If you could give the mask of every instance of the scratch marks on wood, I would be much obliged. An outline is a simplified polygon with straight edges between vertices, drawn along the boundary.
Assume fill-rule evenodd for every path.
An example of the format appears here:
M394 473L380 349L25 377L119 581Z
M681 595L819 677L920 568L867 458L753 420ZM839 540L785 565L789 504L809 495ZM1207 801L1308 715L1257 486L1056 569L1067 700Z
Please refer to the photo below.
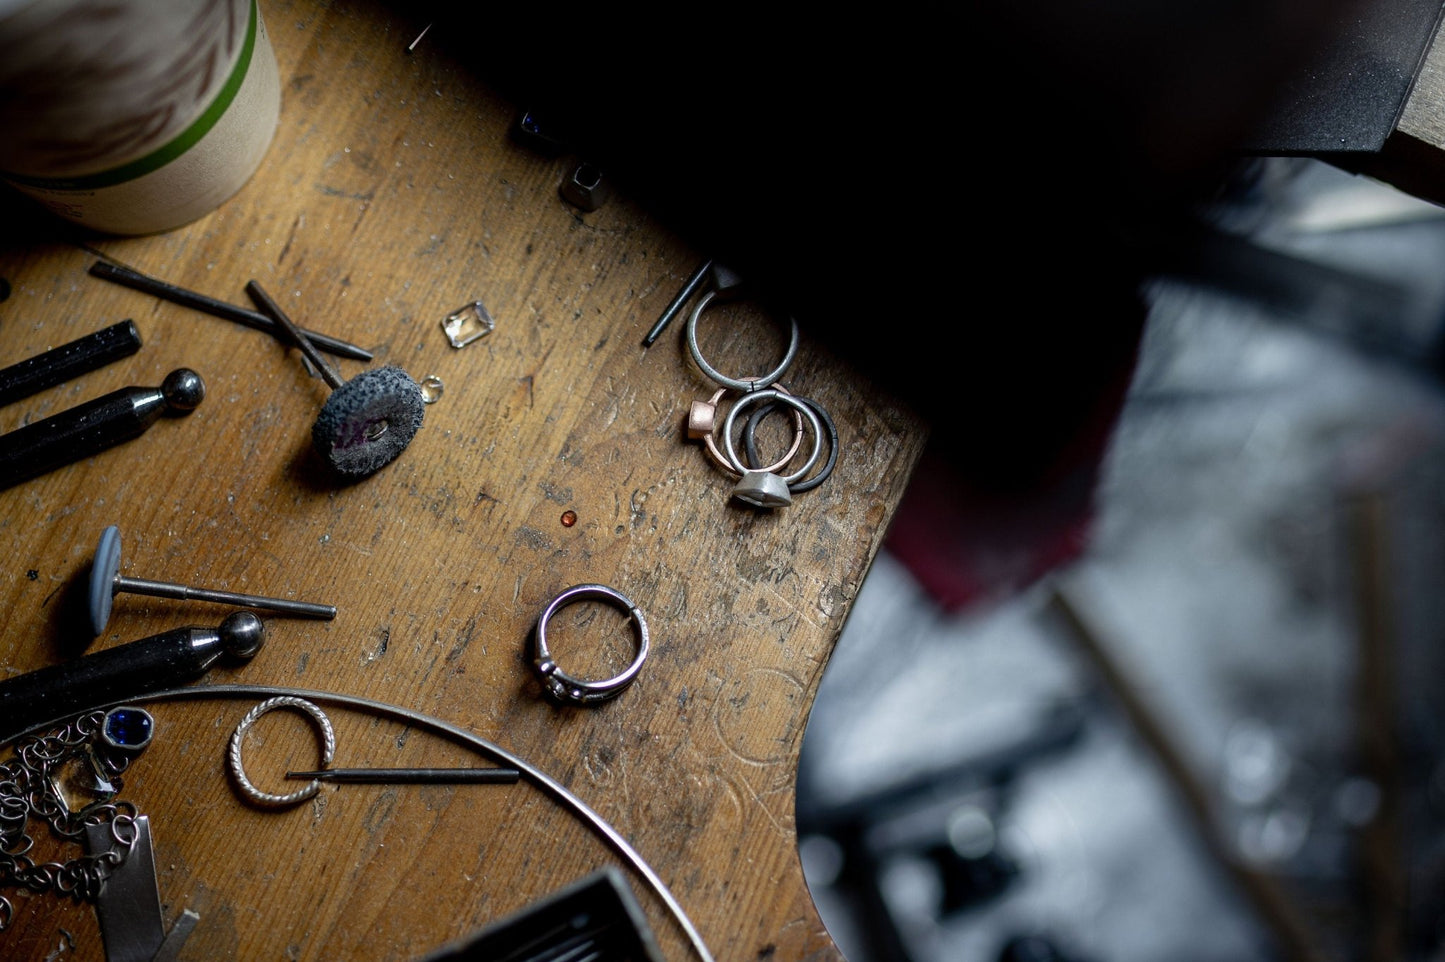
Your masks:
M373 190L359 192L355 191L348 191L321 184L316 187L317 191L325 196L360 201L368 204L375 199L375 191Z
M771 668L755 668L733 679L720 694L714 705L713 722L721 743L729 754L751 766L787 768L806 696L806 688L800 679L788 672ZM782 723L783 729L777 733L759 726L759 719L771 724ZM788 782L789 774L785 770L777 777L784 783Z
M476 635L477 625L477 618L473 616L467 620L460 631L456 642L446 655L444 661L448 664L453 664L460 658Z
M292 225L291 229L280 253L277 262L278 266L285 262L295 240L299 229L304 226L305 218L304 212L298 214Z
M534 551L549 551L553 546L551 541L542 531L530 526L523 526L518 529L514 541L517 545L528 548Z
M542 481L538 486L545 498L550 501L564 505L570 504L574 499L573 488L569 487L561 487Z
M363 825L363 829L367 835L373 835L391 821L395 810L397 797L395 791L388 789L380 794L367 811Z
M853 584L846 585L830 583L824 583L820 588L815 606L822 615L831 621L838 621L850 608L851 604L857 593L857 586Z

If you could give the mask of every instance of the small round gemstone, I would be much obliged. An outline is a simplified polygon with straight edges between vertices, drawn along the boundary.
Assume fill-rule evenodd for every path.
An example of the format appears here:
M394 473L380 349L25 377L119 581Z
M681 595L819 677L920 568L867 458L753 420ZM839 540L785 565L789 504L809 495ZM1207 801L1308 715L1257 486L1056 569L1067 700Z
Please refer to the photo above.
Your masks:
M113 709L105 716L101 729L101 735L106 744L113 748L132 752L144 749L150 742L154 732L154 722L152 716L144 710L136 707L122 707Z

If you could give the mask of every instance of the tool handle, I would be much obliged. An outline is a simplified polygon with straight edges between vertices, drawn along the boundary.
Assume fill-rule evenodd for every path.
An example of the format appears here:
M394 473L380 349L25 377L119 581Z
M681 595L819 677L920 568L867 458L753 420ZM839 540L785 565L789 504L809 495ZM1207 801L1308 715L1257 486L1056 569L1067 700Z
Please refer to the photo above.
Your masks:
M0 405L7 405L137 352L141 346L141 338L134 322L127 319L60 346L25 359L0 370Z
M123 388L0 436L0 490L91 456L140 435L164 413L186 413L198 405L204 396L204 384L199 375L189 369L181 368L170 373L158 388L134 387Z
M0 487L8 487L93 455L141 435L165 409L160 393L152 388L123 388L0 436Z
M60 719L92 707L137 696L181 683L205 672L226 649L219 631L211 628L182 627L0 681L0 741L4 741L39 723Z

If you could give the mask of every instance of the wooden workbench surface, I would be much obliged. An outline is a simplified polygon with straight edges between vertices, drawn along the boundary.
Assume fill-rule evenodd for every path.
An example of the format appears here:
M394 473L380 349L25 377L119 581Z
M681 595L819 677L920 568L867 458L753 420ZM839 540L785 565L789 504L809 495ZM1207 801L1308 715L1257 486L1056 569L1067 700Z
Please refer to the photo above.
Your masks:
M107 630L93 642L75 623L73 603L105 525L120 526L123 575L337 605L333 622L266 615L266 645L249 663L216 668L200 682L292 687L360 696L422 713L489 739L560 781L630 841L672 890L718 960L839 958L806 893L793 827L796 763L808 712L827 660L924 443L921 422L804 334L786 385L825 404L839 428L841 455L832 479L783 509L763 513L729 501L731 483L682 432L690 401L714 390L686 355L680 321L648 350L641 338L703 256L623 195L585 214L557 194L570 159L540 157L507 137L516 110L436 49L406 50L423 24L383 5L272 0L261 7L281 67L281 127L261 169L236 196L196 223L152 237L84 236L7 197L0 221L0 273L11 289L0 307L0 365L24 358L130 317L145 341L137 355L0 410L4 431L129 385L155 386L179 366L201 373L207 397L192 414L160 420L137 440L0 493L0 678L185 625L216 626L230 608L117 594ZM155 702L156 741L127 772L122 796L150 819L166 923L190 908L201 917L183 959L415 959L619 859L597 836L535 786L326 785L313 802L275 812L244 804L222 758L233 729L259 697ZM445 384L412 445L392 464L359 484L337 484L311 450L309 431L329 388L270 336L90 276L100 258L245 306L245 282L256 278L301 324L366 346L374 362L338 361L343 378L386 363ZM636 685L600 708L561 708L543 699L524 659L534 619L557 592L584 581L608 584L630 596L648 617L653 650ZM338 767L486 764L467 748L385 716L330 705ZM104 958L95 911L85 903L6 889L16 915L0 946L5 959ZM627 629L603 607L559 616L559 661L576 674L602 676L630 659ZM703 329L709 357L724 370L770 365L784 343L779 325L743 302ZM317 761L305 722L284 711L261 720L246 747L250 775L273 792L293 789L279 774ZM476 298L497 318L492 335L460 350L447 344L440 319ZM684 934L635 873L628 876L668 959L691 957Z

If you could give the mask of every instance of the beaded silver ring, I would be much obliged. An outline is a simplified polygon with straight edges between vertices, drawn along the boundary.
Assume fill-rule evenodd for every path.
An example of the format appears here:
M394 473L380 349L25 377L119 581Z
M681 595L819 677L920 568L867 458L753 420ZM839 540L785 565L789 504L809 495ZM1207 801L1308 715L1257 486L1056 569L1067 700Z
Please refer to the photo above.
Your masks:
M586 706L597 704L616 697L635 680L649 652L649 636L647 624L639 608L620 592L606 585L594 584L580 584L567 589L555 597L539 616L533 634L535 650L532 666L548 696L559 702ZM627 612L636 630L637 648L633 662L617 676L601 681L588 681L575 678L562 671L551 656L546 637L547 625L552 616L563 607L582 600L600 600L610 602Z

